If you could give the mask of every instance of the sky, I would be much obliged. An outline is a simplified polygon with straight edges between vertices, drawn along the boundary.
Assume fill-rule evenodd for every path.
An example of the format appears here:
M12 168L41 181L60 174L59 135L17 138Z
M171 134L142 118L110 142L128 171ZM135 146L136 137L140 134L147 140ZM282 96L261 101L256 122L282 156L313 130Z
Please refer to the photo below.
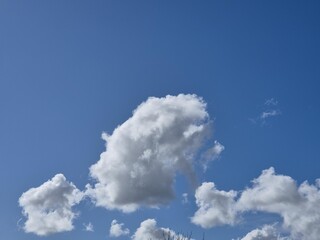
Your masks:
M221 240L318 240L320 219L320 126L320 45L320 2L315 0L305 1L232 1L100 1L36 1L1 0L0 5L0 120L1 199L0 239L31 240L41 239L56 240L77 239L81 240L126 239L140 240L161 239L169 234L174 237L191 235L191 239Z

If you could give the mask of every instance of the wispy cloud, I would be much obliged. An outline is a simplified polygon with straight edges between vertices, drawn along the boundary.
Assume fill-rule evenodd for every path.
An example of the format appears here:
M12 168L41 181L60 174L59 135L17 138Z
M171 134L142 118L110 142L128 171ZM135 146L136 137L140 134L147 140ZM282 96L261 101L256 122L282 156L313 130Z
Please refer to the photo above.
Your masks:
M278 101L274 98L269 98L271 99L267 99L264 104L264 105L269 106L274 106L278 105Z
M276 116L281 114L280 110L268 110L263 112L262 112L260 116L260 119L264 120L268 118Z
M94 232L93 224L90 222L88 224L84 224L84 229L82 230L89 232Z
M188 193L183 193L182 196L182 202L183 204L187 204L189 201L188 197Z
M252 123L257 124L265 125L268 121L270 119L282 114L280 110L277 106L278 106L278 101L274 98L270 98L265 101L263 106L263 110L258 116L253 118L249 118L249 119Z

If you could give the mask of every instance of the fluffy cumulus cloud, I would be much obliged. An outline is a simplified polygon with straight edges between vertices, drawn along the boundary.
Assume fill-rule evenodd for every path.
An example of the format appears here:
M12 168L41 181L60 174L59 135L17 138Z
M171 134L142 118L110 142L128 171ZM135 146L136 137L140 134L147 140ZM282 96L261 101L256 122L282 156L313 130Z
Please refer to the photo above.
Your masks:
M235 205L235 198L238 194L232 190L228 192L222 191L217 190L213 182L205 182L197 189L195 193L196 203L199 208L191 219L192 222L205 228L208 228L220 225L227 224L233 225L236 220L236 215L237 213Z
M73 183L67 181L63 174L58 174L37 188L32 188L22 194L22 195L19 199L19 203L23 210L23 214L27 219L24 225L24 231L32 233L42 236L45 236L51 234L65 231L69 231L73 229L73 221L76 215L72 210L72 207L80 202L83 197L83 193L77 189Z
M247 235L240 239L243 240L289 240L288 238L282 237L279 235L278 230L273 226L275 225L266 225L261 228L260 228L253 230L247 234Z
M87 185L87 191L97 206L102 206L108 209L119 209L125 212L131 212L142 206L149 206L153 207L168 203L174 196L173 184L177 172L184 173L192 182L196 181L193 166L195 157L200 156L199 149L204 150L204 146L209 146L206 142L211 132L210 120L203 100L195 95L187 95L181 94L177 96L168 96L161 98L152 97L138 106L134 111L132 117L116 128L111 135L103 134L103 138L106 142L106 151L101 154L99 161L90 167L90 174L96 182L93 186ZM216 146L211 154L220 152L221 147Z
M238 215L244 212L257 211L278 214L283 218L283 225L284 229L290 232L290 239L299 240L318 240L320 235L320 179L313 185L305 182L298 186L295 180L288 176L281 175L277 175L272 167L263 171L259 177L253 180L253 186L244 190L236 200L236 192L232 191L226 192L217 190L213 183L203 183L196 191L195 197L199 208L192 218L192 222L205 228L212 227L222 224L234 224ZM255 234L262 234L267 235L266 230L271 229L270 227L255 231L248 236ZM270 239L268 238L260 238L263 239Z
M242 210L255 210L279 214L283 219L284 227L290 230L293 239L315 240L319 239L320 233L320 197L319 180L317 180L316 184L312 185L307 182L305 182L298 186L295 180L288 176L280 175L276 175L273 168L268 169L263 171L261 175L253 181L253 187L247 189L243 192L239 201L239 208Z
M171 230L167 228L165 228L157 227L157 223L155 219L147 219L140 224L140 226L132 237L133 240L151 240L149 239L156 240L170 239L189 240L193 240L192 238L186 237Z
M112 237L118 237L126 235L128 235L130 232L128 228L124 228L124 224L122 223L118 223L117 220L113 220L111 223L110 229L109 231L109 235Z

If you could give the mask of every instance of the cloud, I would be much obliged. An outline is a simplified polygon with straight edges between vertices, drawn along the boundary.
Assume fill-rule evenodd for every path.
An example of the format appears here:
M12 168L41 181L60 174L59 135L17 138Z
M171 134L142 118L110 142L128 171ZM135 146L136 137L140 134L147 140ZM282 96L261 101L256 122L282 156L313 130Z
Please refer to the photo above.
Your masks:
M254 229L241 239L242 240L289 240L289 238L283 237L281 237L274 225L266 225L261 228Z
M171 239L176 240L174 239L185 240L192 240L192 239L188 237L184 237L183 235L175 233L175 232L167 228L161 228L157 227L157 223L155 219L147 219L140 224L140 226L132 237L133 240L151 240L149 239L156 240Z
M267 106L274 106L278 105L278 101L274 98L269 98L271 99L267 99L264 104Z
M189 201L188 197L188 193L183 193L182 196L182 202L183 204L187 204Z
M24 230L29 233L33 233L40 236L45 236L50 234L72 230L74 228L73 221L76 215L72 210L72 207L80 202L83 197L83 193L79 191L73 183L67 181L63 174L58 174L37 188L32 188L22 194L22 195L19 199L19 204L23 209L23 214L27 219L24 225Z
M118 237L126 235L128 235L130 232L128 228L124 228L124 224L122 223L118 223L117 220L113 220L111 223L111 226L109 231L109 235L112 237Z
M91 222L87 223L89 224L84 224L84 231L90 232L94 232L94 230L93 226Z
M237 192L231 190L228 192L216 190L214 183L203 183L196 191L195 195L197 204L199 208L191 219L192 222L205 228L208 228L223 224L234 225L237 221L237 217L242 213L256 211L278 214L282 217L284 229L290 232L290 237L295 240L315 240L319 239L320 233L320 179L318 179L314 185L304 181L299 187L295 180L288 176L276 174L272 167L263 171L259 177L253 180L253 186L242 191L241 195L236 199Z
M253 187L247 189L243 192L239 201L239 206L241 210L254 210L278 214L283 218L283 226L288 229L294 239L315 240L319 239L320 231L319 224L320 226L320 196L319 181L318 179L315 185L310 185L307 181L298 186L296 182L291 177L282 175L276 175L273 168L268 169L263 171L259 177L253 181Z
M211 122L206 111L206 103L196 95L187 95L181 94L177 96L168 96L161 98L152 97L138 106L134 111L132 117L116 128L111 135L103 134L103 138L106 142L106 151L102 153L98 162L90 167L90 175L97 182L92 186L88 185L86 193L92 198L96 205L111 209L118 209L124 212L131 212L142 206L155 207L169 202L175 196L173 187L175 176L177 172L183 173L195 184L194 160L204 146L208 146L207 141L211 133Z
M277 108L278 102L275 98L269 98L271 99L267 99L264 104L264 109L257 117L253 118L249 118L250 121L255 124L259 123L262 125L266 124L268 119L273 118L279 115L281 115L281 113L280 109Z
M260 119L264 120L268 118L276 116L281 114L282 113L278 110L269 110L262 112L260 116Z
M210 228L215 226L227 224L231 225L235 224L237 212L235 206L235 199L237 195L237 192L233 191L226 192L217 190L213 182L205 182L197 189L195 195L196 203L199 208L191 219L194 224L199 225L204 228Z
M208 167L209 162L215 160L219 158L221 154L224 150L225 148L222 144L217 141L215 141L213 147L209 148L207 151L206 150L202 156L202 164L204 171L206 171Z

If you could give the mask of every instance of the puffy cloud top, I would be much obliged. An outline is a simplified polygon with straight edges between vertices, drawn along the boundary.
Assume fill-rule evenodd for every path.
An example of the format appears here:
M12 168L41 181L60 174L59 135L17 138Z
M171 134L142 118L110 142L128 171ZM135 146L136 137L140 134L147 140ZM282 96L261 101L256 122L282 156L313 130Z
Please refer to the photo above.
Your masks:
M266 225L261 228L262 229L257 229L253 230L247 234L247 235L240 239L243 240L289 240L288 238L280 237L278 232L276 228L272 225Z
M189 240L194 240L176 233L173 231L167 228L163 228L157 227L157 223L155 219L147 219L140 224L140 226L132 237L132 240L151 240L149 239L156 240L170 239Z
M244 190L238 199L236 199L237 192L231 190L230 192L221 191L216 189L214 183L203 183L196 191L195 197L199 208L192 218L192 222L205 228L213 227L222 224L227 224L231 225L235 223L238 215L243 212L254 211L258 211L279 214L283 219L283 226L290 234L290 239L299 240L318 240L320 235L320 186L319 184L320 180L316 180L316 185L311 185L307 181L298 186L295 180L288 176L281 175L277 175L272 167L263 171L259 177L253 180L253 186ZM270 233L276 229L267 227L253 232L244 240L251 239L279 239L270 237ZM258 236L255 238L248 238L251 236ZM274 233L273 236L279 236ZM284 240L289 238L280 238Z
M128 228L124 228L124 224L122 223L118 223L117 220L113 220L111 223L110 229L109 231L109 235L112 237L119 237L124 235L128 235L130 232Z
M199 208L195 214L191 219L192 222L205 228L213 227L219 225L228 224L232 225L235 223L236 217L237 212L235 206L235 198L237 194L236 192L232 190L228 192L216 190L214 183L210 182L205 182L197 189L195 195L196 203Z
M320 197L319 180L317 180L315 185L310 185L309 183L305 182L298 186L296 182L291 177L282 175L276 175L273 168L268 169L263 171L261 175L257 179L253 180L253 187L247 189L243 192L239 201L239 209L244 210L256 210L279 214L284 219L284 227L291 231L292 239L315 240L319 239L320 233L319 224L320 226Z
M73 230L73 221L76 216L71 207L80 202L84 194L78 190L73 183L67 181L63 174L58 174L37 188L32 188L22 194L19 200L19 204L23 209L23 214L27 219L24 226L24 230L41 236L45 236L54 233Z
M125 212L131 212L142 206L156 206L167 203L174 197L173 185L176 171L184 173L191 181L195 181L195 174L193 168L193 159L211 132L210 122L204 101L195 95L187 95L181 94L177 96L167 96L163 98L152 97L138 106L132 117L116 128L111 135L103 134L103 138L106 142L106 151L101 154L99 161L90 167L90 174L98 182L93 186L87 186L87 192L95 202L97 206L101 206L111 209L119 209ZM221 145L211 150L212 154L220 153Z

